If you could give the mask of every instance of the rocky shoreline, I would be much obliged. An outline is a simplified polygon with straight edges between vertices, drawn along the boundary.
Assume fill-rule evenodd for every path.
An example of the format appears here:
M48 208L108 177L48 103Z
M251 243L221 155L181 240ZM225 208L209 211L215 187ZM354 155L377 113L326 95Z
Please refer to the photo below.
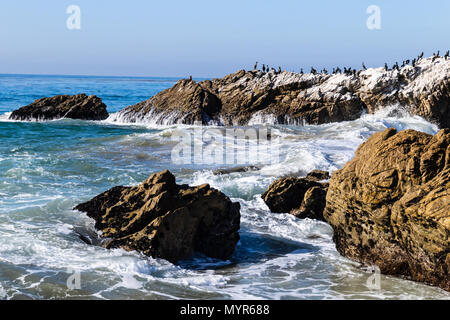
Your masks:
M185 124L192 124L197 121L204 124L227 125L241 125L265 123L280 124L320 124L358 119L364 112L372 113L381 108L392 105L406 110L413 115L419 115L443 128L450 127L450 81L448 76L450 72L450 59L438 56L419 60L414 66L409 65L393 70L386 70L382 68L362 70L353 73L317 74L302 74L290 72L263 72L258 70L250 71L242 70L221 79L206 80L198 83L190 79L178 81L172 88L163 91L148 100L126 108L118 112L115 119L126 122L168 124L180 123Z
M434 56L420 59L412 65L389 69L381 67L343 73L311 73L307 74L273 70L269 72L257 70L248 71L242 70L220 79L206 80L198 83L191 79L180 80L174 86L159 93L148 100L126 107L110 117L112 121L134 123L161 124L193 124L197 122L215 125L247 125L268 123L275 124L319 124L352 120L359 118L363 113L373 113L381 108L391 106L408 111L412 115L418 115L443 128L450 128L450 58ZM108 116L106 109L97 98L79 95L71 97L63 96L41 99L16 111L10 116L10 120L44 120L62 118L68 118L90 120L105 120Z
M412 130L397 132L393 128L375 134L359 147L353 159L330 176L327 172L313 171L305 177L287 177L274 181L261 196L272 213L289 213L300 219L315 219L327 222L333 228L336 247L341 255L367 265L377 265L382 273L422 282L450 291L450 80L450 59L436 56L419 60L413 64L389 70L382 68L343 73L320 73L302 74L273 70L269 72L240 70L223 78L196 82L191 79L180 80L171 88L163 91L146 101L124 108L109 120L136 123L234 125L273 124L320 124L358 119L364 112L373 113L382 107L395 106L437 124L442 130L434 136ZM221 192L207 185L195 186L177 185L174 176L168 170L153 174L137 187L117 186L74 208L94 219L96 228L104 237L103 245L107 248L124 248L177 263L197 253L224 260L231 257L239 240L240 206ZM24 121L54 120L64 118L87 120L106 120L109 116L105 105L98 96L66 95L40 99L13 112L9 119ZM242 167L214 171L216 175L254 171L257 167Z
M274 182L262 196L271 211L275 213L290 213L300 218L311 218L325 221L333 227L333 239L340 254L351 259L367 265L376 265L383 274L398 276L440 287L450 292L450 129L443 129L435 136L412 130L398 132L394 129L388 129L372 136L357 149L354 158L333 174L329 182L323 183L316 182L309 177L303 178L292 177L280 179Z

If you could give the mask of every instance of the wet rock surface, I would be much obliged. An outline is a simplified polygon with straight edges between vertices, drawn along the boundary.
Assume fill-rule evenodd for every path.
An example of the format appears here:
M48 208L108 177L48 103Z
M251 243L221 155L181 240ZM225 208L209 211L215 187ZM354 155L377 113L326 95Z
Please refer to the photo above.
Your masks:
M119 247L129 250L135 250L149 256L163 258L174 263L189 258L196 252L211 257L225 260L230 258L239 239L240 217L240 203L233 203L227 196L206 184L201 186L191 187L187 185L177 185L174 176L167 170L152 175L140 185L135 187L115 187L74 208L85 213L96 221L95 227L102 232L103 237L111 239L104 244L108 248L115 248Z
M328 176L328 172L322 171L316 171L311 173L305 178L290 177L278 179L271 184L266 192L262 196L264 201L272 212L277 213L290 213L301 219L308 218L320 220L324 221L323 214L328 184L318 182L323 176ZM320 179L316 177L319 175Z
M334 240L337 249L342 255L366 264L374 264L380 267L382 273L399 276L437 286L450 291L450 244L449 240L450 230L450 129L444 129L434 136L412 130L398 132L394 129L388 129L374 135L359 147L353 159L332 175L327 196L327 202L324 214L325 219L334 229Z

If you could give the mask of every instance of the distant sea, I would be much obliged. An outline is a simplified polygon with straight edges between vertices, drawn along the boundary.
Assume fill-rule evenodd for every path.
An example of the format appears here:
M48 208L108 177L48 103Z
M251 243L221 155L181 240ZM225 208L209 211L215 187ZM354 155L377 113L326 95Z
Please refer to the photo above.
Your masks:
M88 95L94 94L99 96L108 107L108 112L115 112L124 107L145 100L159 92L172 86L178 79L176 78L139 77L77 76L53 75L18 75L0 74L0 113L8 112L30 103L37 99L56 95L85 93Z

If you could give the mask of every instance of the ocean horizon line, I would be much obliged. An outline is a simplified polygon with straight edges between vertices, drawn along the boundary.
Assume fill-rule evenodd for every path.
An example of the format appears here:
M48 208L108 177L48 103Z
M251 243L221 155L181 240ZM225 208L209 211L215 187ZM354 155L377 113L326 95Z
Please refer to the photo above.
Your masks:
M93 75L71 74L50 74L28 73L0 73L0 77L8 76L12 76L43 77L55 77L86 78L114 78L149 79L167 79L176 81L181 79L188 78L188 76L178 76L180 77L172 76L140 76L118 75ZM194 80L201 80L212 79L216 77L193 77Z

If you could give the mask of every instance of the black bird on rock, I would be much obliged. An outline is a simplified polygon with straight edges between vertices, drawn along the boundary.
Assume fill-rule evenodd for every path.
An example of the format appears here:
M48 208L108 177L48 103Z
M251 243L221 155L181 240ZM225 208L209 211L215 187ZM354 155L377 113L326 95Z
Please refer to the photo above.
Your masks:
M311 69L311 74L315 75L317 73L316 68L315 70L312 66Z
M254 66L254 70L257 70L258 62L256 62Z
M445 55L446 56L444 56L447 61L447 57L448 58L450 54L450 50L448 50Z
M368 70L367 69L365 65L363 61L362 66L364 70Z
M389 71L389 67L388 66L386 62L384 67L385 69L385 71Z

